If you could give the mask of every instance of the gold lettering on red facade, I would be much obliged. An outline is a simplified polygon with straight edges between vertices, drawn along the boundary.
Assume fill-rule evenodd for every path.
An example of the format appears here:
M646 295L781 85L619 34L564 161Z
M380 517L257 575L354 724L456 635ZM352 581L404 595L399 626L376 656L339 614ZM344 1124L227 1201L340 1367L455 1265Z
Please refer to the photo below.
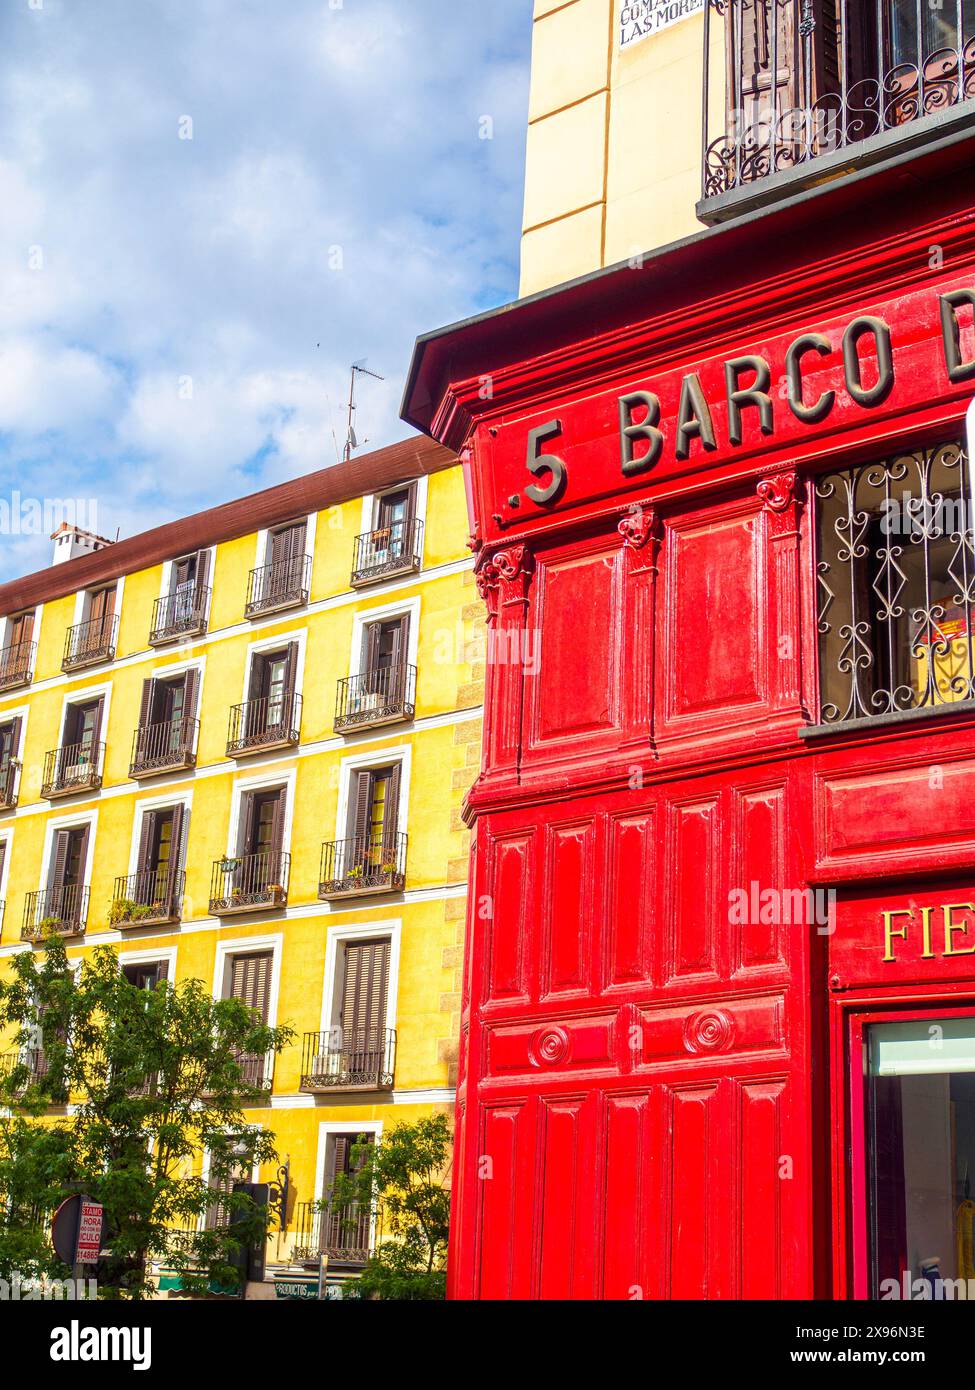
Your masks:
M971 954L975 952L975 940L967 947L959 948L953 947L953 935L958 934L968 935L968 922L952 922L952 914L957 911L975 914L975 906L969 903L945 904L943 908L944 926L944 956Z

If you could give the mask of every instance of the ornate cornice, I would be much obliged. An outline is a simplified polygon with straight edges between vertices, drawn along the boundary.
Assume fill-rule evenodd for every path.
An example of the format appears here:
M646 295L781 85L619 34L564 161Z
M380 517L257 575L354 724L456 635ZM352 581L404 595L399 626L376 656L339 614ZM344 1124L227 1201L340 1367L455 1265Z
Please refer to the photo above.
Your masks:
M764 506L773 513L784 513L792 504L801 505L803 499L797 473L793 471L788 471L760 480L757 485L757 493Z

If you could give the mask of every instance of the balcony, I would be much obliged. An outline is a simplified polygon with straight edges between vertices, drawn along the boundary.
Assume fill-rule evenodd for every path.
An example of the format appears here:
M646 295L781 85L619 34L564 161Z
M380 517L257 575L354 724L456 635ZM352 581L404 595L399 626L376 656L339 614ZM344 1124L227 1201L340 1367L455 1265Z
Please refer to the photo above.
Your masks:
M411 665L398 665L345 678L338 683L334 729L338 733L410 720L415 714L416 667Z
M272 1087L273 1078L274 1052L263 1055L239 1052L236 1059L241 1068L243 1080L245 1085L255 1090L269 1092Z
M78 744L68 745L49 751L45 756L41 790L41 798L52 799L97 790L101 786L105 744L87 742Z
M185 718L140 726L134 736L129 772L131 777L137 779L190 768L195 766L199 719Z
M302 700L301 695L293 694L289 696L253 699L231 708L226 755L236 758L256 753L295 747L299 743Z
M114 660L116 653L118 626L118 614L112 614L72 626L68 629L62 662L62 671L71 672Z
M17 1069L26 1068L26 1074L23 1080L16 1088L16 1093L20 1095L27 1086L37 1084L49 1073L49 1062L42 1048L23 1048L3 1054L0 1058L0 1081L6 1081Z
M13 644L0 650L0 692L6 691L30 684L33 678L36 643L32 641Z
M246 616L251 617L303 605L309 601L312 556L302 555L254 569L250 572L245 609Z
M755 210L832 177L877 164L975 125L975 25L969 5L952 0L936 5L893 4L861 6L842 0L834 6L814 6L807 0L707 0L704 27L702 197L696 212L704 222L714 223ZM835 17L826 23L824 10Z
M0 763L0 812L10 810L17 806L19 788L19 778L21 767L21 763L13 758Z
M181 872L173 874L167 869L141 870L133 875L116 877L112 906L109 913L110 925L122 928L138 927L172 923L180 920L186 876Z
M211 588L203 586L167 595L155 600L149 639L150 646L156 646L205 633Z
M323 844L318 898L327 901L402 891L405 885L407 834L389 834L378 838L366 835Z
M63 885L58 887L27 893L26 897L21 939L25 941L40 942L51 932L67 937L81 936L85 932L89 905L90 889L87 885Z
M279 851L267 851L236 857L226 857L213 863L209 907L211 915L227 916L239 913L283 907L287 901L290 866L290 855Z
M418 518L362 534L355 539L351 587L356 588L380 581L418 572L421 568L423 524Z
M396 1047L396 1031L392 1029L343 1032L339 1027L329 1032L305 1033L303 1043L300 1090L307 1093L370 1092L392 1090Z
M365 1264L372 1253L377 1239L377 1223L371 1211L348 1208L319 1210L315 1202L297 1203L295 1237L292 1258L296 1263L317 1264L322 1253L326 1256L330 1267L337 1266L359 1267Z

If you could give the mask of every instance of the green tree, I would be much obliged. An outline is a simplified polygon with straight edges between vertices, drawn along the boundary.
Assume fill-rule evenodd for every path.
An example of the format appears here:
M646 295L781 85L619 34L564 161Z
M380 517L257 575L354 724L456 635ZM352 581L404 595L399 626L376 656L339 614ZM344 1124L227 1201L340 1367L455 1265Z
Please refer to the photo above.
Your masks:
M58 1272L38 1243L38 1219L72 1191L84 1190L104 1206L109 1255L98 1271L100 1296L143 1299L151 1290L151 1262L159 1259L178 1274L186 1291L203 1293L212 1283L231 1287L240 1281L234 1258L265 1235L267 1214L248 1194L230 1192L234 1178L276 1158L273 1134L246 1124L242 1106L262 1100L262 1060L291 1042L292 1029L267 1027L241 1000L213 1000L201 981L190 979L142 990L125 980L113 950L101 946L75 971L67 959L63 940L52 934L42 954L23 952L14 957L12 977L0 983L0 1028L15 1040L11 1063L0 1085L0 1104L12 1113L0 1122L0 1202L8 1213L0 1244L0 1264L26 1271L14 1258L29 1259L40 1272ZM195 1156L210 1154L208 1182L192 1171Z
M440 1114L401 1124L384 1134L380 1143L358 1143L351 1152L352 1172L337 1175L329 1203L333 1212L345 1213L350 1225L355 1222L355 1213L365 1210L376 1211L382 1241L366 1265L358 1284L361 1295L389 1300L433 1300L445 1298L446 1262L449 1230L450 1192L448 1184L452 1131L448 1118Z

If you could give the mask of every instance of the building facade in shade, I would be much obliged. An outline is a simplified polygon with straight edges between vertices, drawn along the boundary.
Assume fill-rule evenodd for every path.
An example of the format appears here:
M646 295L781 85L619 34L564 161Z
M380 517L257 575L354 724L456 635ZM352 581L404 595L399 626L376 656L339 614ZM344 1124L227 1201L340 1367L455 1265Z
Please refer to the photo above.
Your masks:
M577 0L536 8L524 269L526 289L544 285L543 261L576 278L417 342L403 415L466 459L479 584L490 619L484 770L466 800L474 837L462 1017L450 1285L452 1297L757 1298L906 1296L951 1280L972 1292L975 1149L975 568L970 404L975 397L975 18L972 7L743 0L621 5ZM566 134L593 119L591 140ZM557 237L566 259L538 250Z
M297 1040L274 1060L251 1058L252 1080L268 1093L246 1121L273 1129L290 1184L286 1229L268 1240L268 1268L315 1262L324 1250L332 1274L355 1273L374 1238L367 1219L356 1232L314 1210L359 1137L376 1141L389 1126L453 1106L468 833L460 819L461 797L479 765L483 672L461 468L448 450L416 438L103 548L0 587L0 782L0 897L3 901L0 968L53 927L65 935L72 960L110 944L133 983L199 978L219 997L243 997L271 1023L292 1025Z

